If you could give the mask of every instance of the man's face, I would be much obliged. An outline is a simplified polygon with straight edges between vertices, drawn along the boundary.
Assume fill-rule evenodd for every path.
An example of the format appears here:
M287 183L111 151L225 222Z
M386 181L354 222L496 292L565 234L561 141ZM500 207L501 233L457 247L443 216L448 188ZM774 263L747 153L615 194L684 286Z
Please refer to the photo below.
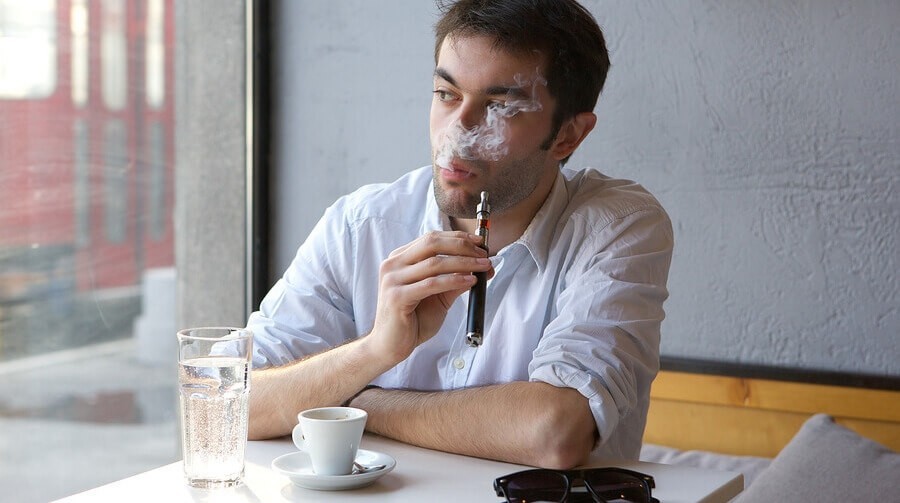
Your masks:
M559 168L559 161L551 157L548 151L541 148L551 131L554 102L547 90L546 81L542 76L543 58L538 54L521 55L493 49L491 38L479 36L457 38L447 37L441 47L434 76L434 94L430 117L430 132L436 201L444 213L454 218L473 218L481 190L489 191L493 214L500 214L511 209L533 194L542 201L552 186Z

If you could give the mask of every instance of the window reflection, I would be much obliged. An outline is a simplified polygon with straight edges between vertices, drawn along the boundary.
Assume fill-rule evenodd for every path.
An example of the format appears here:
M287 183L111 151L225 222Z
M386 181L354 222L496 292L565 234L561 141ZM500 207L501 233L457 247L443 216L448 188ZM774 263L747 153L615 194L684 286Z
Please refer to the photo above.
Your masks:
M16 0L0 0L0 99L18 99L47 97L55 90L57 77L56 16L55 0L31 0L27 2Z
M165 160L166 146L164 125L159 122L154 122L149 125L148 132L148 160L147 164L148 178L147 184L148 234L152 240L157 241L164 239L166 235L166 195L166 167Z
M104 216L106 240L111 243L120 243L125 240L129 208L127 204L128 190L129 161L127 152L125 124L119 119L110 119L105 123L104 146L104 197L105 207Z
M75 243L77 247L82 248L90 244L90 212L91 208L89 141L89 133L86 120L76 117L73 127L73 141L74 195Z
M126 106L127 92L127 55L125 13L125 5L124 0L103 0L102 7L101 64L103 103L111 110L121 110Z
M165 60L164 31L165 27L164 20L164 6L162 0L148 0L147 7L146 44L145 68L146 74L146 102L152 108L158 109L164 104L165 94Z
M89 67L88 60L89 52L88 26L89 21L88 16L87 0L72 0L70 20L71 36L71 94L73 103L78 107L82 107L87 103L88 95L88 75Z

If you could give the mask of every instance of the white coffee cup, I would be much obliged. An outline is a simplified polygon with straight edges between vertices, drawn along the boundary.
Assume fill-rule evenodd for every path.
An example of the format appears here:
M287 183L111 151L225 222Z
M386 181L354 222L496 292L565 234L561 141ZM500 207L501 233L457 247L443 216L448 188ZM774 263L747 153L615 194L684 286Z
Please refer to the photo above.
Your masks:
M314 472L319 475L346 475L351 473L368 415L364 410L350 407L326 407L302 411L298 416L298 423L292 431L292 438L297 448L307 453L311 460Z

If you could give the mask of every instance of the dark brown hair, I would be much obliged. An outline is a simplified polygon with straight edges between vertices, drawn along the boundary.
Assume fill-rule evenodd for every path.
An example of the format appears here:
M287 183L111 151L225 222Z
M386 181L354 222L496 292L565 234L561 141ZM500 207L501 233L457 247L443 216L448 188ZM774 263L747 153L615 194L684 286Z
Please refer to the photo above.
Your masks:
M548 92L555 98L557 105L553 118L552 134L548 141L552 142L563 122L581 112L593 111L605 81L610 64L604 37L596 21L589 11L574 0L436 0L442 15L435 27L435 63L437 61L442 43L447 36L487 36L493 38L496 48L517 53L539 51L545 58L544 76L548 82Z

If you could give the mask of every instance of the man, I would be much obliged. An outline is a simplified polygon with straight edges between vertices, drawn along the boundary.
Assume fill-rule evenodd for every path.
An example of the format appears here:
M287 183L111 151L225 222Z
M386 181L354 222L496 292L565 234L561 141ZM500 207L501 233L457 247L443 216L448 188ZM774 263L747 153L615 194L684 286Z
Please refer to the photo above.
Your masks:
M432 166L412 171L392 184L363 187L332 205L299 250L293 263L248 321L256 339L255 370L251 400L251 438L264 438L288 434L302 409L346 403L369 411L367 430L423 447L535 466L566 468L582 463L595 447L604 455L636 459L645 422L650 384L658 369L659 328L673 243L670 221L658 202L634 182L610 179L595 171L561 168L596 123L594 107L610 64L601 31L590 14L573 0L462 0L445 7L436 29L434 92L431 115ZM476 283L475 272L488 272L484 342L476 349L465 344L467 291ZM481 191L489 191L492 210L488 255L475 234L475 211Z

